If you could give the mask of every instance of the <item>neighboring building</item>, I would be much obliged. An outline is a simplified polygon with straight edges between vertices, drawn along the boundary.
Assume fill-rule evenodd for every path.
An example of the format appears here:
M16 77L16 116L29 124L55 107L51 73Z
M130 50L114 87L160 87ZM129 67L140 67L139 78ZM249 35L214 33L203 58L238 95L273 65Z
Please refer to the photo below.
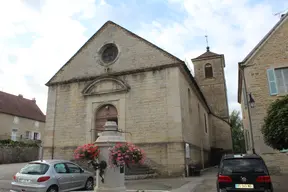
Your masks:
M36 103L35 99L30 100L25 98L21 95L16 96L11 94L0 91L0 140L9 139L16 141L25 140L42 140L43 133L45 126L45 116L39 108Z
M120 130L124 131L126 140L134 143L145 150L148 159L163 175L182 175L188 162L203 165L209 162L210 148L220 148L232 150L232 143L230 127L228 120L228 110L224 72L224 56L213 53L208 50L201 56L194 59L196 79L201 86L199 87L185 63L179 59L115 23L108 21L80 49L46 84L49 88L48 94L47 115L44 144L44 158L62 158L69 159L73 158L73 152L77 146L95 141L99 132L107 120L112 120L117 122Z
M247 150L251 152L252 150L252 135L249 130L249 124L248 107L250 107L254 142L255 151L263 156L269 165L270 169L276 170L288 173L288 158L287 154L282 154L269 147L264 143L263 136L261 132L261 128L263 124L267 109L271 102L288 93L288 14L282 15L281 19L246 57L243 61L239 63L239 74L238 97L238 102L241 103ZM248 95L250 94L255 101L255 105L253 108L245 101L250 100L250 98L246 99L244 82L244 78L246 81L246 88ZM245 68L242 71L241 68Z

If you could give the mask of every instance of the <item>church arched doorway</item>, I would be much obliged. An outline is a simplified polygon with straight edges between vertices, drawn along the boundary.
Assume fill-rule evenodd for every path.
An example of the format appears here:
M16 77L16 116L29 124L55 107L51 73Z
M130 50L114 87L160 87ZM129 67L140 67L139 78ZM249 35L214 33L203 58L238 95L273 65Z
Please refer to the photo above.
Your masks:
M110 104L109 104L101 106L96 112L95 117L95 126L94 130L95 136L95 140L98 136L98 133L104 130L104 126L107 120L111 121L115 121L118 125L118 113L116 107Z

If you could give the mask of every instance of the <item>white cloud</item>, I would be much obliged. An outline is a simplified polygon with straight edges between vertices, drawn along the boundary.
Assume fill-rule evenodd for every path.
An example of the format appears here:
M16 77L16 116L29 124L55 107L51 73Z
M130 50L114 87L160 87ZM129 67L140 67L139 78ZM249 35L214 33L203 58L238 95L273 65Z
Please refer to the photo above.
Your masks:
M45 84L56 72L89 38L84 34L89 30L96 30L109 19L128 18L136 14L129 5L122 3L116 7L111 6L103 0L85 0L85 4L82 0L15 0L11 1L0 1L0 90L16 94L22 94L27 98L35 97L41 109L46 112L47 90ZM229 0L168 0L172 6L181 9L186 16L181 22L169 21L167 25L157 22L157 17L154 21L143 23L140 28L129 29L184 60L185 57L191 63L190 59L199 55L206 49L204 34L208 33L211 50L218 53L224 53L226 60L226 75L230 107L239 109L236 99L237 89L237 62L242 60L248 52L264 35L275 23L279 18L273 16L271 5L264 3L252 6L247 4L248 0L235 1ZM126 20L126 22L140 23L141 21ZM9 58L14 57L13 63ZM142 14L152 14L147 12Z
M0 77L0 86L1 90L15 94L23 94L25 98L31 98L36 97L37 102L44 113L46 112L47 92L47 87L44 85L67 60L84 44L87 39L84 33L87 29L77 20L72 17L76 15L81 19L90 19L95 17L97 6L93 0L86 0L84 4L82 0L60 0L62 1L53 0L43 1L41 7L34 7L35 1L22 1L6 1L0 2L0 18L1 28L6 30L0 30L0 65L2 73ZM29 34L26 36L34 36L33 42L25 46L20 44L12 45L8 41L22 34ZM8 55L17 56L16 63L12 64L8 59ZM103 0L99 6L104 6Z
M186 58L188 60L198 56L204 52L206 44L204 36L208 33L211 51L219 53L225 54L226 64L225 68L229 102L230 112L234 109L240 110L240 105L237 104L237 93L238 73L237 68L238 62L242 60L248 53L263 37L273 26L280 18L273 15L272 6L265 1L260 4L249 4L248 0L235 1L229 0L169 0L169 2L175 6L182 7L187 15L183 21L164 26L159 24L155 25L156 20L149 24L145 23L139 31L143 37L151 41L182 59ZM194 41L198 43L193 45ZM192 61L188 62L192 65Z

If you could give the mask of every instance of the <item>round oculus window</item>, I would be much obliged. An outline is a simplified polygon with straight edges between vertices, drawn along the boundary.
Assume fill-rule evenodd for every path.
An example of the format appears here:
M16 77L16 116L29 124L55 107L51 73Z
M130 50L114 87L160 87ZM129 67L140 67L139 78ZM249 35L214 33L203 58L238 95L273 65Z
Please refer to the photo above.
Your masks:
M112 44L108 44L104 46L102 53L101 58L104 63L110 63L114 61L117 57L118 53L118 47L117 49L116 45Z

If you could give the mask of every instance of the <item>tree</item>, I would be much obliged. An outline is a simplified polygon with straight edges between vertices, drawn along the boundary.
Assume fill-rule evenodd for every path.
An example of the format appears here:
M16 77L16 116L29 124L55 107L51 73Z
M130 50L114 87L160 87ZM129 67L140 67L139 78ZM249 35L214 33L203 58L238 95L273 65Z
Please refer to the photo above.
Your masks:
M288 95L281 99L278 99L271 103L267 110L267 113L265 118L264 119L264 123L261 129L261 131L264 137L264 140L266 144L274 149L280 150L284 149L288 149Z
M245 143L243 127L242 120L240 117L240 112L235 110L234 109L230 115L230 121L232 134L233 148L234 153L244 153L246 152L245 147Z

